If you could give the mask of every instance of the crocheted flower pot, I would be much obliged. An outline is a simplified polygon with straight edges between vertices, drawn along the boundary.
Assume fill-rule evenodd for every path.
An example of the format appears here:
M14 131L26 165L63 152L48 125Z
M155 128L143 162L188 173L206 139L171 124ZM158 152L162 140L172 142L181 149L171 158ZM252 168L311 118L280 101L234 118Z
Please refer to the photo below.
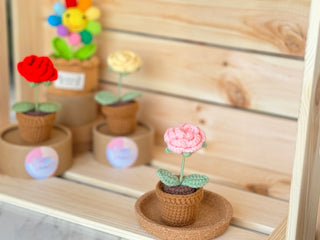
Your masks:
M52 62L58 71L58 78L56 82L52 86L48 88L48 92L50 93L68 96L74 96L92 92L97 89L98 81L98 71L100 61L97 57L93 57L87 60L83 61L76 59L67 60L63 58L55 58L51 57Z
M186 195L178 195L166 193L162 190L163 188L163 184L160 180L156 186L156 193L158 200L159 198L161 216L162 220L169 226L180 227L189 225L195 222L199 211L199 207L203 196L203 188L199 188L193 193Z
M116 105L118 104L110 105L103 105L102 107L102 111L106 118L106 122L108 126L109 131L113 134L116 135L126 135L131 133L135 131L137 124L136 116L139 106L138 107L138 102L134 101L124 104Z
M55 112L41 116L36 116L28 115L24 113L17 112L16 115L18 122L19 133L21 137L25 142L34 144L42 142L49 139L53 125L53 122L55 118L56 114Z

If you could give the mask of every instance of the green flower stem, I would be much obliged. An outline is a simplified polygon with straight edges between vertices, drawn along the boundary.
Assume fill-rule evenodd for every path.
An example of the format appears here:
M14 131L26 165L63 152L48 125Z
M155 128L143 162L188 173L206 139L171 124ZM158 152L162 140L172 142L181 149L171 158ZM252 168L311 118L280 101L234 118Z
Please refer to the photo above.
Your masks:
M38 101L39 97L39 85L38 83L35 87L35 111L38 111L39 109L39 105Z
M119 74L118 87L118 97L120 100L121 96L121 92L122 82L123 74Z
M182 183L183 179L183 175L185 162L185 158L186 158L184 154L183 156L181 168L180 175L180 185Z

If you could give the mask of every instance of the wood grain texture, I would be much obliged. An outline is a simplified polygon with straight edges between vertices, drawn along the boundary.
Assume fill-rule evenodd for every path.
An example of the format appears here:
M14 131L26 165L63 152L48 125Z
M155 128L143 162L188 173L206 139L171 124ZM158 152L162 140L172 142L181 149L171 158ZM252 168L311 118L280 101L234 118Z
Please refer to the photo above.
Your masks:
M208 156L205 152L195 154L186 162L185 169L185 174L190 174L195 172L207 175L213 182L251 191L263 195L281 199L287 201L289 200L291 176L260 168L253 167L237 162L226 160L222 158ZM164 147L155 147L153 151L154 155L151 165L157 168L169 169L172 171L179 169L181 164L177 155L165 153Z
M142 69L138 72L126 77L123 83L128 85L158 92L196 99L198 100L222 104L296 118L298 114L301 81L303 74L303 61L248 53L205 46L151 38L129 34L103 31L97 40L99 48L98 55L102 61L100 78L107 81L117 82L117 75L108 71L105 59L108 54L119 49L131 49L140 55L144 62ZM45 54L51 54L50 38L55 34L55 29L43 25L45 42Z
M315 239L316 223L320 189L319 183L320 179L319 171L320 167L319 150L320 142L319 138L320 110L319 111L320 103L320 17L319 13L320 5L320 0L313 0L311 5L310 20L305 60L305 68L302 91L300 111L298 123L298 131L291 189L290 202L290 208L288 220L287 240Z
M34 101L34 90L30 88L26 80L23 79L18 73L15 66L20 61L26 56L33 54L38 55L42 53L43 40L41 32L41 11L43 10L41 2L38 0L30 0L26 1L16 0L11 0L12 8L12 24L13 32L14 72L16 95L17 101L25 100Z
M91 185L126 194L131 196L138 197L146 192L154 189L156 184L159 180L156 174L156 168L151 168L146 166L142 166L126 169L117 169L102 165L95 161L89 153L76 158L74 166L69 171L64 174L66 178ZM270 234L287 214L288 204L282 201L235 189L216 184L210 183L205 186L207 190L215 192L225 197L232 205L234 209L234 216L232 222L235 225L267 234Z
M200 0L196 1L190 0L101 0L95 2L102 10L102 16L101 21L104 27L116 29L176 38L186 40L203 42L231 47L249 49L300 56L304 56L305 40L307 29L308 21L309 0L293 0L289 1L281 0L276 1L272 0L240 0L222 1ZM52 12L51 8L55 0L46 0L45 3L46 8L43 12L45 18Z
M320 240L320 207L318 206L317 218L316 231L316 235L315 240ZM319 200L319 204L320 206L320 202Z
M286 238L287 222L287 216L282 222L273 232L268 238L268 240L285 240Z
M136 220L134 210L135 199L112 193L60 179L56 178L41 181L16 179L4 176L0 176L0 200L20 207L26 208L78 224L121 237L134 240L150 240L155 238L141 229ZM230 226L226 233L219 238L219 240L228 240L232 239L243 240L265 240L266 236L257 233L231 226Z
M7 31L7 22L6 5L6 1L4 0L0 0L0 28L2 33L0 37L1 58L0 71L0 111L1 112L0 117L0 126L7 124L9 121L9 78L10 80L9 73L9 62L8 49L7 36L8 38Z
M140 121L149 124L155 128L156 144L164 145L163 136L166 129L176 126L184 122L187 122L198 126L206 132L208 147L204 150L209 157L243 163L251 166L275 171L286 174L291 174L294 154L294 146L296 135L296 121L253 113L240 110L202 103L195 101L176 98L159 94L146 92L142 91L143 95L141 99L139 99L140 107L139 117ZM101 87L111 91L116 92L115 86L107 84L101 84ZM123 93L129 90L124 89Z

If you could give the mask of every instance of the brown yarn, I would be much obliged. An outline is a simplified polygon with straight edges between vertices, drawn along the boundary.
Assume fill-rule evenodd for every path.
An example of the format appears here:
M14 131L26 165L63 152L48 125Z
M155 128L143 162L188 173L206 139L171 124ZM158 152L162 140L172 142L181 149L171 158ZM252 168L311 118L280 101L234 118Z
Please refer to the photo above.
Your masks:
M98 57L94 56L87 60L83 61L76 59L66 60L68 59L50 57L51 60L56 68L60 71L79 73L85 73L85 85L83 90L75 90L55 88L54 83L46 90L50 93L66 96L79 96L87 93L91 93L92 91L96 90L98 86L99 68L100 61Z
M161 214L162 219L167 225L180 227L189 225L195 222L198 212L201 201L203 197L203 188L199 188L196 192L186 195L177 195L166 193L162 190L163 186L163 182L159 181L156 187L156 194L160 202Z
M135 131L137 123L136 116L139 107L138 102L134 101L133 102L125 105L117 106L110 106L106 105L102 106L102 111L103 113L106 117L106 122L108 126L109 131L113 134L116 135L126 135L131 133Z
M204 197L200 204L199 214L195 222L190 225L182 227L174 227L166 225L161 218L160 213L160 202L154 190L146 193L138 199L135 205L136 216L141 227L151 234L163 240L193 240L197 239L202 240L212 239L224 233L227 229L231 221L233 212L231 204L221 196L212 192L204 190Z
M186 195L194 193L197 189L196 188L192 188L188 186L178 185L180 186L175 186L171 187L164 184L162 190L163 188L163 191L170 194L181 195Z
M57 113L52 113L47 115L41 116L32 116L22 113L16 113L16 117L18 121L19 133L21 137L25 142L34 144L42 142L49 139L50 138L51 130L53 126L53 122L55 118L56 114Z

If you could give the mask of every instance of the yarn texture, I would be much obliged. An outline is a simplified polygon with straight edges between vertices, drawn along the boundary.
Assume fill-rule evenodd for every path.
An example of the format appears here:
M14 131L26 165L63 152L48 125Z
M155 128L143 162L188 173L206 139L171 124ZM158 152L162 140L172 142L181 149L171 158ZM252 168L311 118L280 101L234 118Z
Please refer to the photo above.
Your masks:
M190 124L184 123L175 128L170 128L166 131L164 136L164 140L167 144L168 149L174 152L179 154L184 153L192 153L197 151L202 148L202 147L205 142L206 138L205 134L202 130L195 126Z

